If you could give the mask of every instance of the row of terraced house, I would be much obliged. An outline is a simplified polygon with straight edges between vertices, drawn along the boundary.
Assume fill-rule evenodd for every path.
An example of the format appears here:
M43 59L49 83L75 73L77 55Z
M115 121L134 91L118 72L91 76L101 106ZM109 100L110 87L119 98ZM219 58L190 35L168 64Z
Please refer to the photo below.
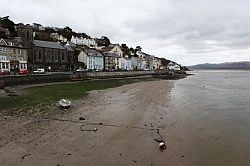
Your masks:
M55 33L51 34L52 37L57 39L57 42L38 40L34 40L35 32L34 30L35 26L19 24L15 26L18 36L12 39L0 38L0 72L25 69L34 70L40 68L44 68L45 70L58 71L74 71L79 68L82 67L86 69L100 71L104 70L108 71L121 70L148 70L169 68L178 69L179 65L173 62L169 63L169 66L163 66L160 58L147 54L141 51L137 51L136 54L132 53L124 54L119 44L112 44L107 47L98 47L94 39L72 36L71 40L69 41L64 37Z

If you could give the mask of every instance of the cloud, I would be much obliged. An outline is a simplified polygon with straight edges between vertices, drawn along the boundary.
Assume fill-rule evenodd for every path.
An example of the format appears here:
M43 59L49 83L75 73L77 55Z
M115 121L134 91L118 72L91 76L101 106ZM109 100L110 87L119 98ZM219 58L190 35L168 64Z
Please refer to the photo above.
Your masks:
M175 60L185 65L200 63L210 62L214 63L218 62L233 61L250 60L249 51L250 35L250 2L247 0L211 0L207 1L199 0L156 0L152 1L148 0L129 0L125 1L121 0L75 0L71 1L61 0L35 0L31 1L25 0L1 0L0 15L2 16L9 15L14 21L29 23L37 22L44 25L64 27L68 25L77 31L86 33L94 37L99 37L103 35L109 36L114 43L126 43L130 46L142 45L143 50L160 57L165 57L169 59Z

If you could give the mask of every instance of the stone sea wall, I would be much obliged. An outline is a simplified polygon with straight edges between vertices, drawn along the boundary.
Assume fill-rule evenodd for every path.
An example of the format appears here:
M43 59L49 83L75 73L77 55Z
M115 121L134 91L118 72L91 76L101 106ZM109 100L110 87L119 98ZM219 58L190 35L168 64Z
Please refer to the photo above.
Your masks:
M43 75L39 75L19 76L8 76L0 77L0 88L2 88L5 86L25 85L30 84L48 83L59 82L74 81L90 79L98 79L117 78L134 77L138 76L149 75L162 75L169 74L169 71L165 70L158 70L156 71L139 71L119 72L91 72L80 74L73 75L67 74L63 74Z

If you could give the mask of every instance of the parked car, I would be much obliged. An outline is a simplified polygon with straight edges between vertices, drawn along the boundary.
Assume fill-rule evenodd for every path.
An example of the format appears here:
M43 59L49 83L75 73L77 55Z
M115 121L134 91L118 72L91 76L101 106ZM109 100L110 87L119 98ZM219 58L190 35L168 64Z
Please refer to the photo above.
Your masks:
M82 68L80 68L75 71L78 73L85 72L86 70Z
M41 68L36 69L38 70L33 71L34 74L44 74L45 73L45 69Z
M21 75L27 75L31 74L31 71L26 69L22 69L17 72Z
M1 73L0 71L0 75L10 75L10 71L2 71Z

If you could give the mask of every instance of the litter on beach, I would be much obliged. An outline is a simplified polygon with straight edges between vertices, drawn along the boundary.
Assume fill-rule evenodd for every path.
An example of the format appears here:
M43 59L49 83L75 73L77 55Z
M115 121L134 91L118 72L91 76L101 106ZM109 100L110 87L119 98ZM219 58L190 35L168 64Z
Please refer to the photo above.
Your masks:
M166 144L164 142L160 142L162 143L159 143L159 148L164 149L166 149Z

